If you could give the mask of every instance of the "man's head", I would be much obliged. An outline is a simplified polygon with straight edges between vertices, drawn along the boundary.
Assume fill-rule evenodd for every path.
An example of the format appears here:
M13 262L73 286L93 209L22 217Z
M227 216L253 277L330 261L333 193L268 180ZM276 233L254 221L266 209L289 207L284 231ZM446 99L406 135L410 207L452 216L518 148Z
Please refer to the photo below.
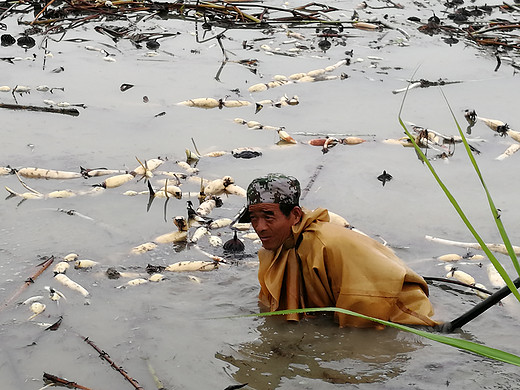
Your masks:
M275 250L290 236L292 227L300 221L303 212L299 206L299 200L301 192L300 188L300 184L296 178L277 173L267 175L253 180L248 187L247 192L247 210L241 221L250 220L254 228L261 240L264 248L271 250Z

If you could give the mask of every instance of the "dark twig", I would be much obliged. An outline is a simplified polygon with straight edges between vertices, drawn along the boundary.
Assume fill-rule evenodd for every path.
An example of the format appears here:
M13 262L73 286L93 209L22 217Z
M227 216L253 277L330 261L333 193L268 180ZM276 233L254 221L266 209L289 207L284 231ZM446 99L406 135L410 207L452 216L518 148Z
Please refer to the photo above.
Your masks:
M229 60L225 49L223 45L222 40L223 33L220 33L215 37L222 51L224 58L219 69L216 74L215 79L216 81L220 81L220 75L224 67L227 63Z
M492 295L492 292L489 291L483 288L473 285L472 285L452 279L437 277L429 277L423 276L424 281L437 281L447 283L454 284L466 287L483 292L487 294Z
M102 350L95 344L87 337L79 336L88 344L93 348L99 353L100 358L106 360L110 364L112 368L119 372L127 381L131 383L133 387L137 390L144 390L139 384L136 380L129 376L126 371L115 363L106 352Z
M79 116L79 110L72 108L56 108L50 107L32 106L13 104L0 103L0 108L4 108L14 110L23 110L32 111L45 112L56 113L74 116Z

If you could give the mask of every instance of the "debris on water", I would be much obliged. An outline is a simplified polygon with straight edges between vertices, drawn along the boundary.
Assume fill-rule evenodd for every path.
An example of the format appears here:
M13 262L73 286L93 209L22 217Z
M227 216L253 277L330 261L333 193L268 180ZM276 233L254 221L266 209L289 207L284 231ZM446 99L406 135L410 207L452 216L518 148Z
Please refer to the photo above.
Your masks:
M70 279L68 276L62 273L59 273L54 276L55 279L67 287L73 290L78 292L85 297L89 297L89 292L83 287L79 284Z
M366 142L366 140L360 137L348 136L349 137L344 137L346 138L339 139L339 143L345 145L357 145Z
M231 154L236 158L249 159L258 157L262 155L263 154L259 151L252 148L248 148L242 147L244 148L239 148L231 150Z
M330 148L336 145L339 141L339 140L333 137L326 137L326 138L322 146L322 152L323 154L328 153L329 149Z
M63 257L63 260L68 262L77 260L79 256L78 255L77 253L69 253L69 254Z
M282 129L278 129L277 131L281 142L289 144L295 144L298 142L284 130Z
M130 89L135 86L133 84L123 83L122 85L121 83L120 90L122 92L124 92Z
M461 260L463 258L461 255L450 253L452 254L448 254L442 255L437 257L437 260L445 262L453 262Z
M459 41L458 39L451 36L449 37L442 38L445 43L451 46L458 43Z
M151 50L155 50L159 49L160 45L160 43L156 40L150 40L146 42L146 47Z
M31 89L29 86L17 85L13 88L13 93L15 92L20 94L25 93L30 93Z
M252 104L251 102L243 100L229 100L209 98L196 98L179 102L178 105L208 109L217 108L221 109L225 107L231 108L238 107L248 106Z
M191 226L197 226L209 224L212 220L213 219L201 215L194 209L193 204L191 200L188 200L187 203L188 225Z
M81 178L82 177L81 173L64 171L58 170L52 170L44 168L25 167L17 170L17 173L22 176L27 178L40 179L56 179L60 180Z
M244 384L235 385L231 385L227 386L224 390L237 390L242 388L246 386L247 385L249 384L247 383L242 383Z
M153 243L158 243L162 244L169 243L173 243L186 242L188 235L188 225L185 217L181 216L178 216L173 219L175 225L177 226L178 230L173 232L164 234L155 238Z
M63 317L60 316L58 320L46 328L45 330L55 331L58 330L61 325Z
M392 175L391 175L384 170L382 174L377 177L378 180L381 181L383 186L384 186L386 182L390 181L392 179Z
M195 152L191 151L190 149L186 148L185 151L186 155L186 159L187 163L191 164L195 163L199 160L201 156Z
M332 45L330 41L326 38L318 42L318 45L323 52L325 52L330 49L331 45Z
M463 283L465 283L469 285L475 285L475 280L472 276L465 272L457 269L453 268L447 273L446 278L454 278Z
M57 262L59 263L55 264L54 270L53 270L55 275L61 273L66 273L66 272L70 267L69 263L67 262Z
M297 83L312 82L347 78L349 76L344 76L326 75L326 73L331 72L342 66L347 64L348 60L342 60L325 68L312 70L307 72L295 73L287 77L288 76L279 75L271 81L267 83L261 83L251 86L248 90L252 93L266 91L266 90L293 83Z
M211 222L208 227L211 229L218 229L229 226L232 224L233 220L229 218L220 218Z
M503 122L500 120L492 119L481 117L477 117L477 119L481 120L485 124L492 130L496 132L501 136L506 136L508 132L509 128L508 124Z
M12 44L16 43L16 40L12 35L8 34L2 34L0 38L1 46L5 46L3 47L14 45Z
M511 145L503 152L503 153L496 158L496 160L503 160L506 158L511 156L515 153L520 149L520 143L515 143Z
M210 235L209 231L208 230L205 226L199 226L195 231L191 237L189 241L191 242L189 243L197 243L203 236Z
M486 286L480 283L475 283L474 287L476 287L475 292L478 297L482 299L487 299L491 294L481 291L483 290L487 290Z
M164 266L157 265L147 264L146 268L146 272L151 275L155 274L160 273L165 270L166 267Z
M100 263L97 262L92 260L83 259L85 260L77 260L75 263L74 268L77 269L84 269L91 268Z
M17 45L27 50L35 46L36 42L35 41L32 37L25 35L17 39Z
M211 235L208 239L209 244L213 247L219 247L223 245L223 241L222 240L219 236Z
M456 81L458 80L453 81L445 80L440 78L436 81L432 81L424 79L416 80L408 80L408 86L404 88L393 90L392 93L395 94L408 91L407 90L418 88L425 88L437 86L443 86L453 84L458 84L464 81Z
M477 117L475 110L471 110L467 109L464 112L464 116L468 123L471 127L475 125Z
M152 275L147 279L151 282L157 282L165 280L165 276L164 275L159 273L156 273Z
M205 184L204 190L203 192L207 195L212 195L216 196L224 194L227 186L234 184L234 179L230 176L225 176L220 179L217 179L213 180L206 185Z
M115 287L119 289L125 288L131 286L136 286L148 283L149 282L147 279L141 278L138 278L130 280L129 281L122 285Z
M27 319L30 320L32 319L43 312L46 308L46 305L40 302L33 302L30 307L30 309L34 314Z
M218 268L217 262L213 261L182 261L168 265L165 269L165 271L174 272L199 271L208 271L213 270Z
M286 95L285 95L276 101L269 99L262 100L255 103L256 108L255 109L255 114L262 110L262 109L265 105L269 105L273 107L280 108L284 106L295 106L299 104L299 100L298 96L294 95L294 96L290 98Z
M113 267L111 267L106 270L106 274L109 279L119 279L121 276L120 272L116 269Z
M44 288L49 292L49 298L54 301L57 301L61 299L62 298L66 300L66 298L63 293L49 286L45 286Z
M505 286L506 284L504 280L497 270L496 269L493 264L489 263L486 267L486 271L489 281L493 287L497 288L501 288Z
M332 147L340 141L336 138L334 137L330 137L326 136L328 137L322 138L312 139L307 142L309 145L314 146L319 146L323 147L328 140L329 142L329 148Z

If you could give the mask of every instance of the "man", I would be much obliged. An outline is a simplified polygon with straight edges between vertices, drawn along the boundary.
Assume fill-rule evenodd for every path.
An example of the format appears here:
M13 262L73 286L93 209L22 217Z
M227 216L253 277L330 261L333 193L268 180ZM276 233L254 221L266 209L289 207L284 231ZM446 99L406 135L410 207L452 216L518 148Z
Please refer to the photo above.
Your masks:
M240 222L250 221L264 246L258 253L260 263L258 276L261 288L258 300L271 311L302 308L335 306L377 318L403 324L433 326L438 323L430 318L433 312L428 296L428 288L424 279L413 271L390 249L368 237L330 222L327 210L320 208L310 211L299 207L300 184L296 178L280 174L269 174L252 181L247 190L247 207L241 217ZM379 323L335 312L335 317L340 326L371 327L382 327ZM297 321L301 318L299 314L289 314L286 319Z

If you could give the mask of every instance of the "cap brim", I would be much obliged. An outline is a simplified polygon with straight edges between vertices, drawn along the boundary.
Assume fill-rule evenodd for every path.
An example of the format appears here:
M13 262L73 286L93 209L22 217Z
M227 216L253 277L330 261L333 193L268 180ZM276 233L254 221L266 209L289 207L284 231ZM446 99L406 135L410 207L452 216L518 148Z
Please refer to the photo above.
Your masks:
M249 223L251 222L248 207L246 204L240 211L238 215L237 222L238 223Z

